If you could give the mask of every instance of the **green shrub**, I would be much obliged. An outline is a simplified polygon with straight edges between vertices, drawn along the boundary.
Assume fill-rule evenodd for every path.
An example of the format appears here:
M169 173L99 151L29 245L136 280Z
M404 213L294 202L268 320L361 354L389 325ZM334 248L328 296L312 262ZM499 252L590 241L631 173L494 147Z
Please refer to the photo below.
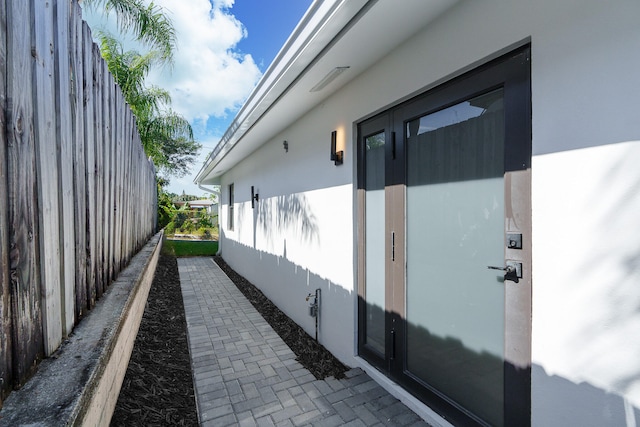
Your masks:
M211 229L209 228L201 227L192 233L193 234L201 239L207 240L211 240L212 236Z
M173 220L175 223L176 228L183 229L187 224L185 223L189 223L191 222L188 217L188 212L187 212L183 210L177 210Z
M181 229L182 231L186 233L192 233L195 227L193 223L190 219L188 219L182 224Z
M166 227L167 224L172 221L176 211L175 207L172 202L170 197L164 192L159 185L158 204L158 226L160 229Z
M176 227L174 222L172 221L171 221L166 225L165 230L165 234L169 235L173 235L175 232Z
M207 213L206 210L202 209L197 212L197 227L200 228L209 228L213 227L213 220L212 216Z

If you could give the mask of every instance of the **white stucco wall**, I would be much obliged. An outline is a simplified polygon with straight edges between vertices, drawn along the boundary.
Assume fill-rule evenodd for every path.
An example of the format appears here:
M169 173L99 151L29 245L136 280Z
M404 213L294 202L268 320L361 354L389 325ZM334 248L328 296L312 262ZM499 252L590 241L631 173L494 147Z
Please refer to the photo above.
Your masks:
M288 314L313 334L313 320L307 315L304 297L318 287L323 290L323 302L321 342L346 363L352 365L355 343L355 278L354 173L355 123L402 100L528 40L532 47L533 159L533 326L532 423L536 425L634 425L640 421L640 248L640 166L640 116L638 112L640 69L640 3L636 0L541 0L535 1L489 0L459 2L455 7L295 123L224 176L223 195L227 183L236 183L236 230L224 232L223 255L231 265L255 283ZM339 128L345 151L345 165L335 167L329 160L329 134ZM261 200L254 211L250 210L250 185L255 185ZM291 208L297 215L277 217ZM286 154L281 144L285 139L290 145Z
M354 288L352 172L350 164L336 166L329 159L331 130L339 128L339 138L344 146L345 129L340 118L346 110L337 111L331 108L320 108L261 148L223 177L223 205L227 200L227 186L233 182L235 187L236 213L234 231L226 230L227 221L224 217L221 222L225 226L222 247L223 255L229 264L255 284L289 316L301 324L312 337L315 333L315 320L308 315L307 295L321 289L321 315L319 340L345 363L353 365L354 345ZM250 200L250 189L252 184L260 199L252 210ZM285 139L288 143L288 153L283 148Z
M640 201L640 141L626 142L538 156L533 159L534 250L533 333L533 388L534 418L541 425L634 425L630 420L640 423L640 310Z

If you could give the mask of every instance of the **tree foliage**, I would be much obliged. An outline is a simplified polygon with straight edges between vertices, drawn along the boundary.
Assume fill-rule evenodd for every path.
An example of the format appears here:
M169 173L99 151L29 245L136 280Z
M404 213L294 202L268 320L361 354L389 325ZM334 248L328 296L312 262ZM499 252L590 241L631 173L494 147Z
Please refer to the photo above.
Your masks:
M146 77L153 64L162 59L157 52L152 52L141 54L135 51L124 51L122 44L113 37L105 33L99 33L101 53L120 88L136 119L139 133L146 154L151 157L157 168L166 175L183 176L189 171L189 167L195 162L198 152L201 147L194 139L191 126L187 120L169 107L171 101L170 94L165 90L155 86L148 87L144 84Z
M173 63L173 53L176 47L176 34L172 23L162 8L152 2L147 6L140 0L81 0L86 5L94 8L102 6L105 14L115 13L121 33L133 32L137 40L151 48L147 54L141 54L135 51L124 51L122 44L113 37L105 33L99 33L101 53L121 90L135 117L143 146L146 154L151 157L161 175L157 175L158 189L158 217L160 229L172 224L177 211L172 199L174 195L165 192L164 188L168 183L168 175L181 176L187 173L190 165L194 163L201 146L194 139L192 129L188 121L170 108L171 100L170 94L165 90L156 86L146 87L145 80L152 67Z
M140 0L82 0L87 6L95 8L103 5L105 14L112 12L116 14L118 24L120 31L124 33L132 31L138 41L151 47L152 50L158 52L163 62L172 63L176 44L176 35L175 30L171 21L160 6L156 5L152 2L147 6Z
M158 227L163 228L167 226L173 219L177 210L172 200L170 195L166 193L160 184L158 184Z

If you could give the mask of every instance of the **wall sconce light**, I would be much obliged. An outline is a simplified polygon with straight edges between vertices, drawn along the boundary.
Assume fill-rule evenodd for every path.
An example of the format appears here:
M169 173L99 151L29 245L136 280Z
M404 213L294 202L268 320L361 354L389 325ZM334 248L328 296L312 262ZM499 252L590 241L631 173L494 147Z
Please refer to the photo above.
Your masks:
M255 193L254 188L254 186L251 186L251 205L252 209L255 207L254 202L258 202L259 201L259 197L258 193Z
M337 151L336 145L337 143L337 130L336 132L335 130L331 132L331 155L330 160L334 161L334 165L339 165L343 164L343 157L344 153L343 150Z
M287 140L283 141L283 147L286 153L288 153L289 145L287 141L285 141Z

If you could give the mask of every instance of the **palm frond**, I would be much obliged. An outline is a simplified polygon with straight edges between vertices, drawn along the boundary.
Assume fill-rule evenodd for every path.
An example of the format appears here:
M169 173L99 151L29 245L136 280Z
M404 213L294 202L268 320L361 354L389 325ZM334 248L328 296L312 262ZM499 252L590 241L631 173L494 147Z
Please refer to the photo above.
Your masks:
M190 167L195 161L201 146L194 138L192 127L186 119L170 109L171 99L169 92L159 87L145 85L145 80L152 66L166 61L175 41L175 34L170 23L162 13L162 9L152 3L148 7L144 7L140 0L84 0L89 4L103 4L107 12L114 10L118 16L120 27L135 28L140 40L154 44L157 40L164 40L160 45L160 49L144 54L133 51L125 52L122 44L109 34L99 33L101 53L132 111L136 119L137 127L146 155L152 159L159 171L167 175L182 176L188 173Z
M155 50L159 52L161 60L169 64L173 64L173 54L176 48L176 34L172 22L162 7L157 5L152 2L146 7L141 0L84 0L84 3L91 7L96 7L103 4L105 13L115 12L119 29L123 32L133 32L138 40L150 46Z

